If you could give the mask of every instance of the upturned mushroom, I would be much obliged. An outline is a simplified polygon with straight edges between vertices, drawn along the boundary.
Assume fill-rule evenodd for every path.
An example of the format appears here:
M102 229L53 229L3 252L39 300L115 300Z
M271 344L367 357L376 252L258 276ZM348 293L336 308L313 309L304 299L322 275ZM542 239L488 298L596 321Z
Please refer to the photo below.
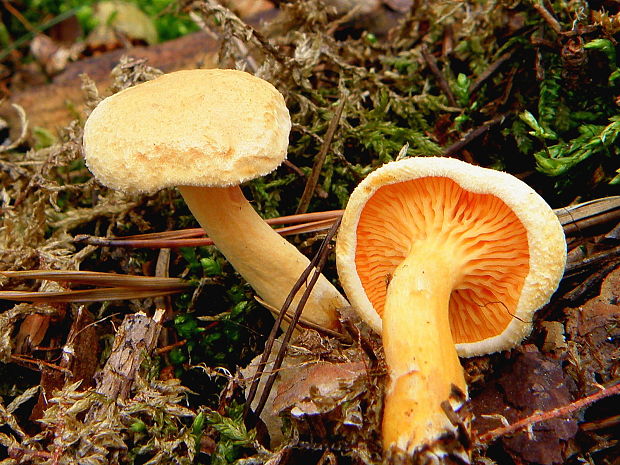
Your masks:
M386 164L369 175L353 192L344 214L336 245L338 274L350 302L368 324L382 335L389 380L386 391L382 431L386 453L408 456L424 453L439 456L451 453L466 458L464 449L445 450L445 445L458 436L457 427L446 415L446 405L458 412L466 397L467 388L459 356L468 357L510 349L530 333L533 313L550 299L564 273L566 246L562 228L555 214L543 199L525 183L506 173L478 167L454 159L429 157L407 159ZM461 399L453 393L462 391Z
M305 256L268 226L247 201L239 186L243 182L271 172L286 158L291 121L282 94L268 82L242 71L223 69L199 69L174 72L124 90L105 99L92 111L85 124L83 142L86 165L100 182L111 188L127 192L151 192L168 187L177 187L195 217L224 256L265 302L276 308L280 308L297 279L310 262ZM346 300L326 278L321 276L314 288L302 316L310 322L332 329L338 326L336 309L347 304Z

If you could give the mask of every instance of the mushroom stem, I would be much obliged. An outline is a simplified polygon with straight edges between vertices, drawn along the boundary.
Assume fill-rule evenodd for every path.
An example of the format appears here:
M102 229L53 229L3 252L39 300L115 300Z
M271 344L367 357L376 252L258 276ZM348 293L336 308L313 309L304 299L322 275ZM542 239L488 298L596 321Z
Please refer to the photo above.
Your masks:
M466 394L467 390L462 367L457 354L450 329L449 314L449 298L457 280L454 254L440 252L441 248L425 242L417 244L406 259L397 267L389 284L383 316L383 341L389 376L383 423L383 441L386 452L396 450L412 454L423 445L430 445L443 434L456 431L441 406L442 402L450 400L453 384Z
M280 308L298 278L309 264L309 260L294 246L272 229L256 212L247 200L238 186L224 187L210 187L180 186L179 189L194 216L220 251L237 271L254 289L265 302L276 308ZM322 274L315 285L303 312L304 319L326 328L334 330L339 326L336 309L348 305L347 301ZM290 308L294 309L305 289L303 285Z

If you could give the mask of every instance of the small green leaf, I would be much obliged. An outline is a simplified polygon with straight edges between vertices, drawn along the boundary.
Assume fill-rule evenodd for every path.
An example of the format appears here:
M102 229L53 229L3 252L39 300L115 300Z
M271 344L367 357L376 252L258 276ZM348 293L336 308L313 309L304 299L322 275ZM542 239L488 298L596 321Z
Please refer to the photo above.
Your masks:
M130 429L132 432L141 433L146 432L147 430L146 424L141 420L136 420L131 424Z
M198 258L196 254L196 249L192 247L183 247L179 249L179 250L184 259L188 262L188 265L192 273L200 273L198 271L201 267Z
M253 430L248 432L243 422L242 418L232 418L224 416L213 410L207 409L205 413L208 422L214 429L220 433L222 439L230 441L235 445L244 445L251 444L255 438L255 431Z
M199 333L204 331L204 328L199 327L198 322L194 317L188 314L180 314L175 318L174 323L175 328L180 337L187 339L191 339L195 335Z
M463 107L467 106L470 98L470 94L469 92L471 81L465 74L459 73L453 87L454 92L458 103Z
M371 44L375 45L378 41L378 40L375 34L371 33L367 33L366 35L365 33L365 40Z
M557 140L557 135L549 130L545 130L538 122L531 112L526 110L519 114L520 119L528 125L532 130L530 133L531 135L541 139Z
M589 49L597 50L605 54L609 61L609 65L613 71L617 68L616 57L616 50L614 45L609 39L599 38L591 41L584 45L584 48Z
M170 362L174 365L180 365L186 362L187 362L188 359L185 353L179 348L175 348L169 352L169 356Z
M241 316L243 313L247 308L250 302L246 301L242 301L233 306L233 307L230 313L230 318L235 318Z
M202 267L203 271L206 276L217 276L222 274L222 269L220 263L216 260L212 258L206 257L200 259L200 263Z

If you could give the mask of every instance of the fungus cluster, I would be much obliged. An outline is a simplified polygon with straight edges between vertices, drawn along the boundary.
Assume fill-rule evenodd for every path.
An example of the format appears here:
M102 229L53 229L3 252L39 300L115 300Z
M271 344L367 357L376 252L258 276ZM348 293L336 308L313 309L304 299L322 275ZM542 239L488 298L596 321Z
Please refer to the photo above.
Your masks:
M509 174L473 166L455 159L429 157L407 159L386 164L367 177L353 192L344 214L336 246L338 273L350 302L368 324L382 335L389 379L384 406L383 438L385 451L412 455L423 449L442 456L442 440L451 435L457 436L457 427L445 412L447 404L457 412L463 400L455 392L468 393L459 358L490 353L513 347L530 333L533 313L547 302L559 283L565 267L566 247L562 227L551 209L541 197L527 185Z
M468 392L459 358L509 349L530 333L533 312L549 300L563 274L566 256L563 229L549 206L527 185L508 174L469 165L458 160L443 158L413 158L387 164L370 175L355 189L346 208L337 241L337 266L342 285L355 309L369 325L382 335L389 374L383 424L384 450L411 455L423 449L439 455L445 453L433 447L447 436L456 434L456 427L446 413L446 405L457 412ZM125 90L103 100L90 114L84 129L84 156L88 167L103 185L127 192L151 192L167 187L177 187L199 223L232 265L268 304L279 309L309 260L273 230L259 216L245 198L238 184L273 171L286 157L291 120L282 96L271 84L242 71L214 69L174 72ZM318 279L304 310L304 319L333 330L338 326L336 309L348 305L345 299L325 277Z
M271 83L241 71L222 69L197 69L174 72L124 90L105 99L93 110L85 124L83 140L84 156L87 166L100 182L111 188L127 192L151 192L168 187L177 187L196 219L229 262L270 306L280 308L298 278L310 262L306 257L267 225L244 197L239 184L271 172L286 158L289 132L291 127L290 116L282 95ZM346 300L324 276L315 285L303 313L305 320L335 330L338 325L336 309L347 304Z

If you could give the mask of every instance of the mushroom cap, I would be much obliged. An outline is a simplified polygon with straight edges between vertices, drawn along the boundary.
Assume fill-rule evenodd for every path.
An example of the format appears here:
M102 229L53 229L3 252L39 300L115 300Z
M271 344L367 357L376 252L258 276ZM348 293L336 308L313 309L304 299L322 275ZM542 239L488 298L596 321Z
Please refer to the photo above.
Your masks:
M465 357L490 353L511 348L531 332L533 313L547 302L559 284L565 268L566 244L562 227L552 209L533 189L513 176L503 172L482 168L452 158L420 157L391 162L373 172L353 191L343 217L336 244L336 260L341 283L352 305L372 328L381 334L382 327L381 315L391 274L417 241L425 241L433 245L448 243L453 247L455 266L460 266L458 283L450 297L450 325L457 352Z
M245 72L227 69L197 69L173 72L124 90L105 99L93 110L85 124L83 140L85 164L103 184L114 189L130 192L152 192L162 188L183 185L221 187L235 185L271 172L286 158L289 134L291 126L289 113L281 93L270 83Z

